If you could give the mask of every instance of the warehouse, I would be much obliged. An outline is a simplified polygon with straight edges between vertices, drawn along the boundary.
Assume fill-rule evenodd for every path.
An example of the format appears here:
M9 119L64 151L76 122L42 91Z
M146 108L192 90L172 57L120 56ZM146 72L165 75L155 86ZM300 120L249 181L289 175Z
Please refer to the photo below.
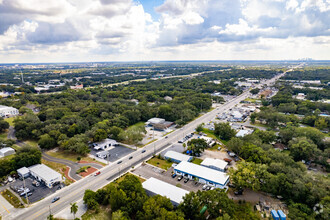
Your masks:
M189 193L189 192L185 190L175 186L162 181L152 177L142 183L143 188L144 188L149 196L160 195L169 198L171 202L174 206L176 206L182 202L185 195Z
M54 183L61 182L62 180L62 175L47 166L43 164L38 164L30 167L29 168L31 175L39 181L44 183L47 187L52 188Z
M206 167L183 161L174 168L175 173L178 175L182 175L190 179L194 179L199 181L201 183L206 184L212 186L216 188L225 188L225 187L229 181L229 177L226 173L222 172Z
M15 116L19 114L19 111L15 108L7 106L1 105L0 106L0 116L2 117Z
M180 153L179 153L175 151L167 151L164 156L164 157L167 161L169 158L172 162L179 163L183 161L185 161L189 162L194 158L191 156L187 155Z
M118 142L116 140L110 139L106 138L108 139L105 139L99 142L94 143L93 145L95 150L104 150L110 147L118 145Z
M5 147L5 148L0 149L0 157L5 157L10 155L15 154L15 150L14 149L9 147Z
M224 172L227 168L228 163L223 160L217 159L207 158L205 159L204 159L200 165L211 168L212 169L218 170Z

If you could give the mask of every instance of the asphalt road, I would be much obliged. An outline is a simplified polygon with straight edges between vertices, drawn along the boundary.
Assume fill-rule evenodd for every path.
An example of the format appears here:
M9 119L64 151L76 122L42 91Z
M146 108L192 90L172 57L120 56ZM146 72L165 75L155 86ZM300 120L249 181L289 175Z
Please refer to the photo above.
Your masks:
M241 101L249 96L249 91L246 91L232 100L205 114L183 127L168 135L168 138L162 138L120 159L112 164L101 169L101 174L98 176L92 176L86 177L56 192L52 197L48 197L32 205L28 208L13 214L5 219L31 220L46 219L50 212L54 214L59 212L70 205L70 203L75 202L82 198L86 189L96 190L108 184L123 173L128 171L131 167L136 166L156 153L166 148L172 143L174 143L189 133L193 132L197 125L208 122L216 117L217 113L232 108ZM280 77L286 73L283 73L263 83L269 86L275 82ZM59 196L62 198L55 203L50 203L54 196ZM258 85L257 87L262 87L262 85ZM116 164L120 161L123 161L119 164ZM132 159L128 158L132 157Z

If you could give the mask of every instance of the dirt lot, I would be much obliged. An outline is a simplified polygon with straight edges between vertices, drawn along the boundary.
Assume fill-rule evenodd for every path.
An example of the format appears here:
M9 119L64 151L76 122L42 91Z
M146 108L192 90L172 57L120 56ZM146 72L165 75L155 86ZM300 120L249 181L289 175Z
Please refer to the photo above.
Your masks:
M198 158L205 160L203 159L208 158L222 159L227 158L232 159L232 161L228 166L228 168L233 167L237 164L236 163L227 153L226 149L220 149L222 150L218 151L205 150L202 156Z

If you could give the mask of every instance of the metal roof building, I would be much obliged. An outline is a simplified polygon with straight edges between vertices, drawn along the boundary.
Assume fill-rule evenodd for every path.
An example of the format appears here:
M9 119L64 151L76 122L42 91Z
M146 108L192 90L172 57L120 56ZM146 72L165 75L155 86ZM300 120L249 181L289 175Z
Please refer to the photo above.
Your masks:
M17 170L18 175L24 178L28 177L30 174L30 172L28 168L24 167L21 168Z
M209 158L205 158L200 165L211 168L212 169L218 170L223 172L225 171L228 164L226 161L218 159Z
M43 164L37 164L28 168L30 171L31 175L37 179L39 181L45 183L46 186L50 188L52 188L53 184L56 182L61 182L62 180L62 175L54 170Z
M15 150L13 148L9 147L5 147L5 148L0 149L0 157L5 157L10 155L15 154Z
M172 204L176 206L183 201L183 197L190 192L175 186L162 181L152 177L142 183L143 188L148 192L146 193L152 196L155 195L160 195L168 198L171 200Z
M186 161L188 162L192 160L194 158L191 156L187 155L180 153L179 153L175 151L167 151L164 156L164 157L166 160L169 159L172 161L176 163L180 163L182 161Z
M18 109L8 106L0 105L0 115L1 117L10 116L14 116L19 114L19 113Z
M227 184L229 181L229 177L226 173L219 171L203 166L198 165L184 161L182 161L182 162L175 167L174 168L174 172L175 170L176 174L181 175L190 179L194 179L197 178L199 182L218 188L224 188Z

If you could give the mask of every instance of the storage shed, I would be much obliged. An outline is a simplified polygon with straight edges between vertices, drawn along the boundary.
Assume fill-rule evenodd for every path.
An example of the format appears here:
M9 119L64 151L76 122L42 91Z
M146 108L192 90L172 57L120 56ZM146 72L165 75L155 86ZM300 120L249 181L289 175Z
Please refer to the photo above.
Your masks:
M9 147L5 147L5 148L0 149L0 157L5 157L10 155L15 154L15 150L14 149Z

